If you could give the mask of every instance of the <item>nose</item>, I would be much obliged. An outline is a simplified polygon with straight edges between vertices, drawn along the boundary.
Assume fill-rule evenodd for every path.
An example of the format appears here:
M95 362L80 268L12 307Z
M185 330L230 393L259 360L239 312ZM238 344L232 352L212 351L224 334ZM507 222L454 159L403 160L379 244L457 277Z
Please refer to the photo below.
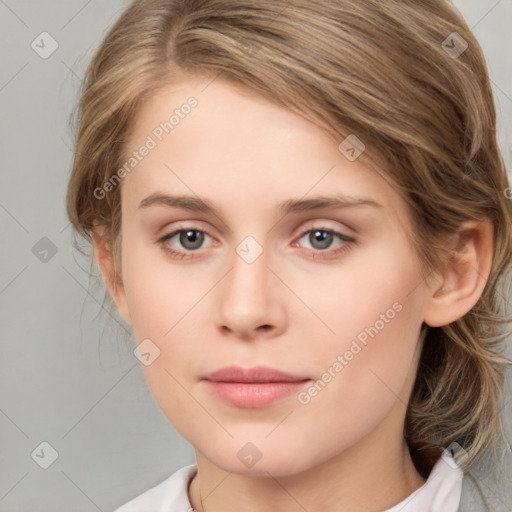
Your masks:
M287 319L285 306L282 295L282 285L268 265L268 259L264 251L255 261L248 262L236 252L233 256L231 270L217 288L216 307L216 324L223 334L230 334L235 337L246 340L251 340L257 338L270 338L280 335L287 328Z

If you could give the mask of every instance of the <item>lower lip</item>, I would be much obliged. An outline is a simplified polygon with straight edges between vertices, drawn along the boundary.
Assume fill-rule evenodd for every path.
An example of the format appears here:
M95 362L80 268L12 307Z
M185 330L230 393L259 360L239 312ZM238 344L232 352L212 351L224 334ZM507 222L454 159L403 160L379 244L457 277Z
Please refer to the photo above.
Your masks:
M224 382L217 382L205 380L210 392L225 402L240 408L262 408L268 406L277 401L292 394L297 393L310 381L286 382L256 383Z

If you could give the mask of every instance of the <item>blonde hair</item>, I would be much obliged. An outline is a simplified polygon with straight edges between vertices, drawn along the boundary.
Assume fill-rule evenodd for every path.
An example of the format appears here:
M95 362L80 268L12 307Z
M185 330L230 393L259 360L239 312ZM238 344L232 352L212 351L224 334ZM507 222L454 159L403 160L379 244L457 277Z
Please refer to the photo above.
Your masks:
M506 322L502 292L506 274L512 263L512 205L504 193L509 188L504 164L497 144L495 108L484 57L476 39L456 9L446 0L322 0L142 0L133 2L111 29L87 70L79 108L79 124L74 163L67 194L67 211L74 228L89 241L94 224L103 224L108 230L118 280L119 235L121 223L120 186L99 199L95 194L122 165L127 136L143 99L168 82L196 74L222 77L252 89L320 126L340 142L353 133L367 146L361 158L383 175L406 200L415 228L414 242L427 274L445 259L444 240L465 221L489 219L494 226L494 249L492 269L483 294L471 311L450 325L428 330L407 413L404 434L412 448L427 443L445 447L457 441L469 455L461 463L466 471L483 454L496 447L496 441L503 432L500 411L505 368L510 362L503 356L501 343L506 335L499 327Z

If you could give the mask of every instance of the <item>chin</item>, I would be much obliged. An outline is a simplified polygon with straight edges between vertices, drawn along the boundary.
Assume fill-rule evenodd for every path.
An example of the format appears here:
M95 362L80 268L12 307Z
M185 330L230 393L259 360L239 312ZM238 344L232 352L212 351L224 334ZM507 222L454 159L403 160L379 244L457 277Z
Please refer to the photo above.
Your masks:
M243 443L241 448L237 447L232 450L231 446L226 450L219 454L216 450L212 451L208 450L202 453L211 463L225 471L240 475L248 475L258 477L269 477L270 474L274 477L281 477L292 476L312 468L320 462L309 458L300 452L300 448L295 448L288 445L285 450L280 450L276 447L257 448L257 442L253 443Z

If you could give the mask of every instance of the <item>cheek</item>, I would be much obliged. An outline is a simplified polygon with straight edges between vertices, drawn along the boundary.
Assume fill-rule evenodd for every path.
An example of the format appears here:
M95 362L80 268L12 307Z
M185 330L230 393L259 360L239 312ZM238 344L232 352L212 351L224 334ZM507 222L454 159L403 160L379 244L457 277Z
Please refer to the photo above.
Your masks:
M173 423L189 423L188 413L198 413L197 405L184 388L190 388L190 382L197 374L198 357L202 355L200 343L205 338L199 320L203 321L210 318L205 312L205 295L218 278L205 273L201 278L196 275L192 278L185 265L171 264L165 257L165 253L138 242L129 232L122 239L127 242L123 250L123 281L136 344L145 343L150 353L150 364L142 364L141 366L153 395L160 407Z
M397 400L407 403L408 384L415 372L419 333L422 325L422 312L425 299L421 292L421 274L415 256L397 241L393 246L393 251L385 247L377 248L371 253L360 253L349 271L333 275L329 295L326 288L311 299L320 305L318 312L336 335L325 336L322 344L318 343L314 351L316 364L320 363L317 385L311 387L303 397L304 407L311 407L310 416L324 419L322 423L333 429L350 428L350 422L357 418L360 428L369 428L384 417Z
M294 290L311 308L316 315L317 319L310 315L310 330L315 329L319 335L325 335L322 347L327 347L328 352L344 350L350 346L350 342L358 336L362 343L370 339L375 335L376 339L387 338L387 349L409 338L421 322L424 303L419 287L422 281L421 271L417 258L401 237L395 238L369 248L357 249L337 266L333 266L331 272L323 274L314 279L305 272L299 276L288 276L289 281L294 283ZM315 351L320 347L316 344Z
M125 237L127 249L123 248L123 281L128 305L137 342L142 338L151 337L160 338L164 340L171 335L170 331L184 319L193 306L201 300L209 289L207 276L203 278L199 277L195 273L192 277L185 266L169 262L163 250L147 242L131 241L129 234Z
M368 411L374 410L372 404L389 398L392 402L395 397L400 395L413 365L421 323L418 319L416 308L408 302L395 302L391 304L387 300L382 302L381 308L374 304L351 325L348 334L340 337L336 347L331 351L330 360L325 363L325 371L320 377L323 381L329 378L325 373L333 374L331 392L337 395L336 399L351 402L354 407L360 406Z
M328 357L324 350L324 364L316 382L306 389L302 396L297 397L299 405L295 419L301 422L297 427L296 433L299 437L302 430L320 432L327 439L337 440L337 450L342 451L353 445L376 429L392 411L395 411L394 418L399 426L398 414L405 413L408 401L408 394L413 383L417 365L419 328L415 309L404 303L403 309L381 329L382 324L375 325L372 314L365 315L367 321L365 327L356 336L339 341L339 346L331 349ZM325 447L319 439L316 449L320 454L324 449L328 453L332 446Z

